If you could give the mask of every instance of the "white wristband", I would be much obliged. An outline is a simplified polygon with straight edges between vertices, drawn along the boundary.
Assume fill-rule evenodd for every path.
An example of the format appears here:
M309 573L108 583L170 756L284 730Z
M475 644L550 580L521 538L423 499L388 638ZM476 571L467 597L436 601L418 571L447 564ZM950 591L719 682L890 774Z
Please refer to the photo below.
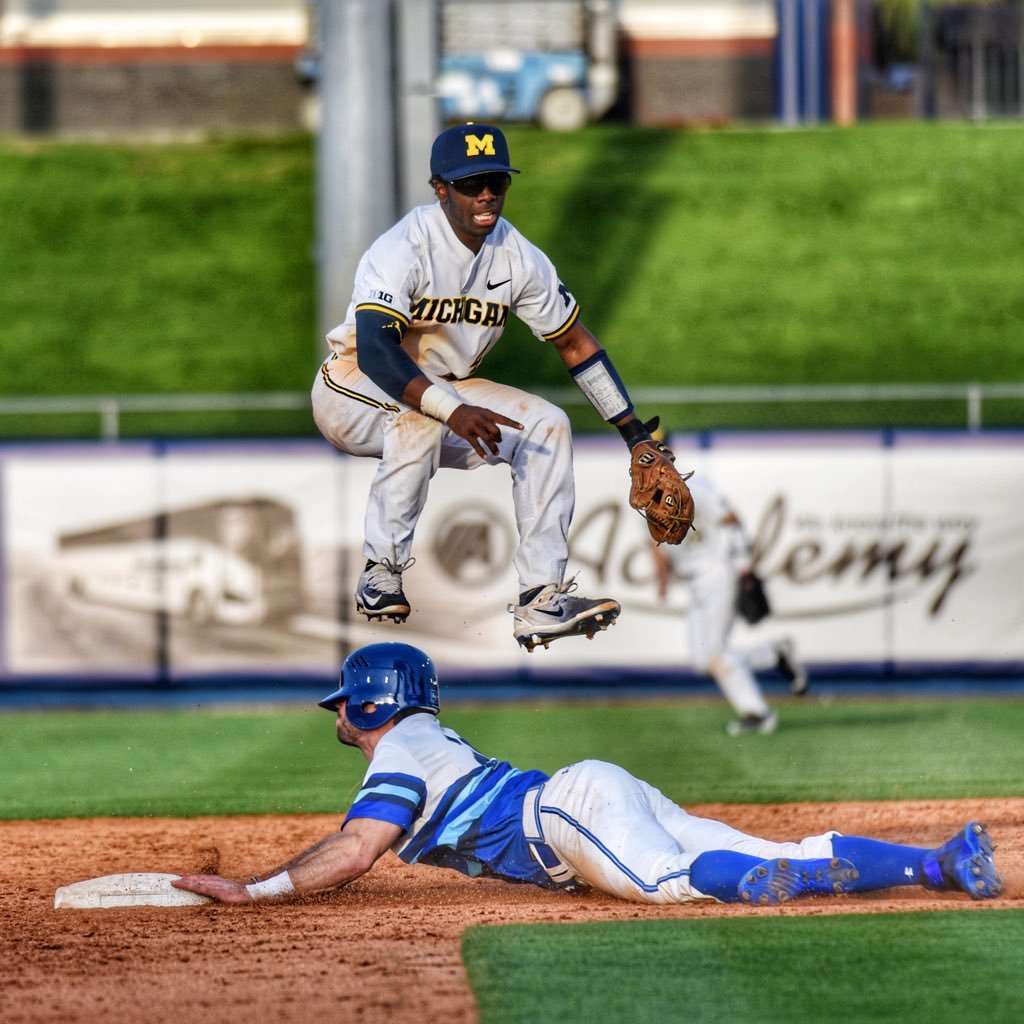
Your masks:
M268 879L246 885L246 888L253 900L259 900L288 895L296 892L288 872L284 871Z
M456 408L463 404L462 400L438 385L432 383L424 392L420 399L420 409L422 413L446 424Z

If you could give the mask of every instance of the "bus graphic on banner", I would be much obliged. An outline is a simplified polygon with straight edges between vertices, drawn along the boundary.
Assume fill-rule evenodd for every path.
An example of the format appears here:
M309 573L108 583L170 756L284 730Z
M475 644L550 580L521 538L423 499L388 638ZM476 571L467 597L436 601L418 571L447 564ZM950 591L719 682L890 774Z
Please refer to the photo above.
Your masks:
M184 617L196 623L256 624L293 615L302 609L301 552L293 509L270 499L254 498L217 501L137 518L86 531L62 534L58 540L60 582L66 594L94 602Z

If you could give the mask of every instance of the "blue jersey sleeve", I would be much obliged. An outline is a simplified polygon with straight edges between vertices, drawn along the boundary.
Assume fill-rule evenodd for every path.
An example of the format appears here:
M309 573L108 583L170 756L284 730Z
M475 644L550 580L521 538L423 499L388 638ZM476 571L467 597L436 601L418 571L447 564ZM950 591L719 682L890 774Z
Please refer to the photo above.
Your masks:
M356 818L370 818L394 824L407 831L422 809L426 794L424 779L401 773L378 773L367 778L345 820Z

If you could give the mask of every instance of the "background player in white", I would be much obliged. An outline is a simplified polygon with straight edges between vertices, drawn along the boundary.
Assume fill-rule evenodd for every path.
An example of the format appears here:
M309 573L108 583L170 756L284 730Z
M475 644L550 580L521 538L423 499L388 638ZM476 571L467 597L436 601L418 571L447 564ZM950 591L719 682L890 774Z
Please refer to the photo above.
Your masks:
M676 546L650 546L655 563L658 595L666 599L673 577L683 581L688 589L687 632L691 662L694 670L711 675L737 716L726 725L730 735L774 732L778 715L769 707L755 672L779 669L790 681L791 692L800 696L807 691L808 675L796 657L794 641L785 637L741 648L731 640L737 614L737 595L745 575L751 571L752 552L749 538L738 515L726 499L703 474L697 474L688 481L696 508L693 529L683 544Z
M564 636L595 633L611 624L620 612L618 601L570 596L576 584L564 580L568 557L567 538L575 501L570 425L562 410L534 395L476 376L485 355L501 339L509 313L515 315L542 341L550 344L599 413L618 428L629 446L649 438L605 350L581 321L578 302L561 282L551 261L502 217L506 193L517 170L510 166L506 140L497 128L477 123L448 128L433 143L430 170L436 203L416 208L372 244L358 266L352 300L344 322L327 334L332 353L318 373L312 392L314 418L323 435L342 452L381 459L366 505L364 554L368 558L356 590L356 609L371 619L405 620L410 611L401 576L412 563L413 535L434 473L443 466L469 470L490 462L510 465L519 543L513 559L520 593L514 606L514 636L527 650Z
M797 842L774 842L744 834L719 821L692 816L651 786L613 764L589 760L562 769L550 778L541 771L524 771L478 752L463 737L439 724L439 682L433 662L423 651L405 644L380 643L355 650L343 663L340 688L319 704L336 713L338 741L361 750L369 762L363 783L340 830L247 884L214 875L188 875L172 884L232 904L335 888L364 875L389 848L405 861L451 868L470 876L484 875L571 891L588 885L624 899L648 903L678 903L704 899L769 905L804 895L856 892L906 885L967 891L974 899L997 897L1003 885L994 865L992 842L982 825L971 823L938 849L899 845L829 832Z

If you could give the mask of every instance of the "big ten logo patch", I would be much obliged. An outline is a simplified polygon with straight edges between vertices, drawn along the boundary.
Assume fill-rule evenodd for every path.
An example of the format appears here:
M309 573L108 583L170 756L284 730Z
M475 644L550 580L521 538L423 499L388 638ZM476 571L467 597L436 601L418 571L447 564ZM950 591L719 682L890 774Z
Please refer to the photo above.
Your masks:
M474 587L485 586L507 570L511 560L514 538L506 518L496 507L483 503L470 503L451 508L442 513L432 541L432 553L444 573L459 584Z
M466 145L466 155L470 157L482 155L492 156L496 155L493 136L490 134L486 134L481 137L468 133L465 137Z
M371 300L380 301L386 303L393 303L393 295L384 291L375 289L370 291L370 295L369 296Z

